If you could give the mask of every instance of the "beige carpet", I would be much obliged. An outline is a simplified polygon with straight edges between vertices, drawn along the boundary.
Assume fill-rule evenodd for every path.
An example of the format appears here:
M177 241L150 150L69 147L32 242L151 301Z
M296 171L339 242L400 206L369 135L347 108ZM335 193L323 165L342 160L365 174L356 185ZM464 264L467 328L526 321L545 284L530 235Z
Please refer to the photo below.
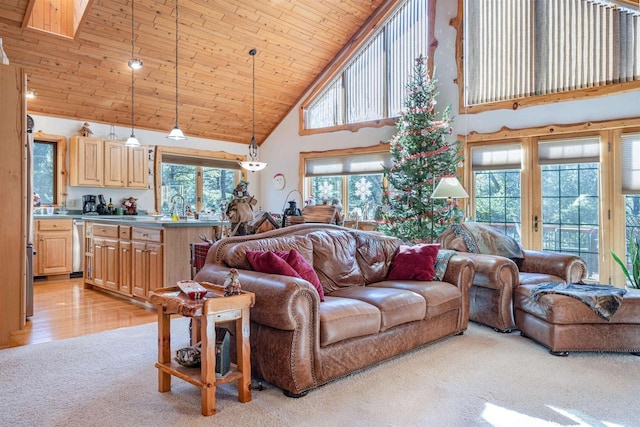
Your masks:
M172 392L157 393L156 348L156 324L150 324L87 336L0 351L0 426L335 426L640 426L640 357L623 354L573 354L566 358L552 356L543 348L516 333L504 335L472 323L464 335L443 340L314 390L302 399L286 398L280 390L268 385L265 391L254 391L252 403L238 403L234 385L218 388L217 414L211 417L200 416L200 392L191 385L174 378ZM174 320L173 346L187 345L186 323Z

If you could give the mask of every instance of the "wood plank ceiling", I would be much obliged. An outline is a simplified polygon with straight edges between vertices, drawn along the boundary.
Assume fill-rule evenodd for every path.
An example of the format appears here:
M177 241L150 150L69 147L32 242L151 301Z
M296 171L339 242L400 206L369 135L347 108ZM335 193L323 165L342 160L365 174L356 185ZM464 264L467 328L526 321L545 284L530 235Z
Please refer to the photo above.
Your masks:
M387 0L179 0L179 124L185 135L248 144L251 137L251 48L257 48L255 92L256 140L261 144L295 105L307 88L367 20ZM27 103L29 113L76 119L131 127L131 72L127 65L131 55L131 0L92 0L75 39L67 39L21 26L30 0L3 0L0 4L0 38L11 63L24 66L28 76L28 88L36 91L37 97ZM175 0L134 0L134 31L135 56L143 61L143 68L135 72L135 127L169 133L175 122Z

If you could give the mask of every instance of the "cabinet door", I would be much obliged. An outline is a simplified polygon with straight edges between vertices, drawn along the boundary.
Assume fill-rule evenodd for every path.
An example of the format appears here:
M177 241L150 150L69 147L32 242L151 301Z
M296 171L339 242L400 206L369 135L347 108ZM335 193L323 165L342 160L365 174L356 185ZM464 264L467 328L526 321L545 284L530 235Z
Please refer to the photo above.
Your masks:
M120 240L119 245L120 286L120 292L128 295L132 295L132 284L131 280L132 274L132 245L130 241L124 241Z
M148 147L144 146L138 147L131 147L127 149L128 154L127 159L127 187L132 188L148 189Z
M131 272L131 277L132 293L133 295L146 298L146 291L148 288L148 258L146 250L146 244L143 242L131 242L132 259Z
M127 149L121 141L104 141L104 186L113 187L125 187L127 183Z
M99 238L93 238L93 283L97 286L104 287L105 276L106 274L104 270L105 266L106 253L105 244L105 239Z
M147 243L146 245L148 257L148 286L146 290L146 297L148 298L151 292L158 288L164 287L163 278L163 245L155 243Z
M72 186L83 186L100 187L103 185L104 165L104 148L103 141L99 139L80 137L71 137L70 162L70 181Z
M104 279L103 286L108 289L118 291L119 289L119 264L118 241L105 239L103 247L103 257L104 267L103 265Z
M63 274L67 274L71 273L72 267L72 237L70 232L64 231L60 232L50 232L38 233L36 243L36 268L35 275L41 276L46 275Z

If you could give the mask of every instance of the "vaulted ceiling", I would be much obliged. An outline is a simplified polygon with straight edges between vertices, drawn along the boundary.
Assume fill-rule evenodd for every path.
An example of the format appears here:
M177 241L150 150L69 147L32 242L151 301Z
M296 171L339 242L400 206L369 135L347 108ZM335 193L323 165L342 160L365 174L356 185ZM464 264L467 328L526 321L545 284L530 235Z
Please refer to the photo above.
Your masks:
M255 88L255 130L258 143L262 143L292 108L310 85L377 9L390 0L179 0L179 125L187 136L199 137L248 144L251 138L252 68L250 49L257 48ZM126 64L131 57L132 39L131 0L83 0L88 6L75 38L64 38L42 31L26 28L25 14L31 10L30 0L3 0L0 4L0 37L10 62L24 66L28 79L28 88L37 92L37 97L27 103L29 113L77 119L82 121L131 126L131 71ZM175 0L134 0L134 55L144 62L143 68L135 72L134 112L136 128L168 132L175 124ZM52 7L66 0L46 0Z

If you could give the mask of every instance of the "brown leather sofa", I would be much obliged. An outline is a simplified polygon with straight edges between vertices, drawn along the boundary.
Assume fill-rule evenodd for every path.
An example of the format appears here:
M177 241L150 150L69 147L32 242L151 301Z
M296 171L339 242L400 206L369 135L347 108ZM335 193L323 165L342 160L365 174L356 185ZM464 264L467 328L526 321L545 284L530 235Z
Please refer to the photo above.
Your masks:
M523 250L524 258L519 261L519 266L511 259L495 255L469 253L464 241L456 237L452 231L448 230L437 238L443 248L457 250L472 260L475 268L474 280L469 292L470 304L470 320L489 326L500 332L511 332L517 328L514 316L513 303L514 293L517 286L526 284L531 285L551 282L566 283L578 283L586 277L586 263L579 257L571 254L543 251Z
M231 267L238 269L242 289L255 293L256 303L251 310L251 330L250 334L252 374L282 389L288 396L301 396L311 389L396 355L445 337L463 333L468 325L468 289L473 280L474 270L472 262L464 256L454 255L448 262L443 281L385 281L400 240L376 233L354 230L327 224L310 224L306 223L255 235L228 238L216 242L208 252L206 263L194 279L221 284ZM320 302L318 293L309 282L302 279L252 271L245 252L259 250L287 250L294 248L313 266L319 277L325 294L325 302Z

